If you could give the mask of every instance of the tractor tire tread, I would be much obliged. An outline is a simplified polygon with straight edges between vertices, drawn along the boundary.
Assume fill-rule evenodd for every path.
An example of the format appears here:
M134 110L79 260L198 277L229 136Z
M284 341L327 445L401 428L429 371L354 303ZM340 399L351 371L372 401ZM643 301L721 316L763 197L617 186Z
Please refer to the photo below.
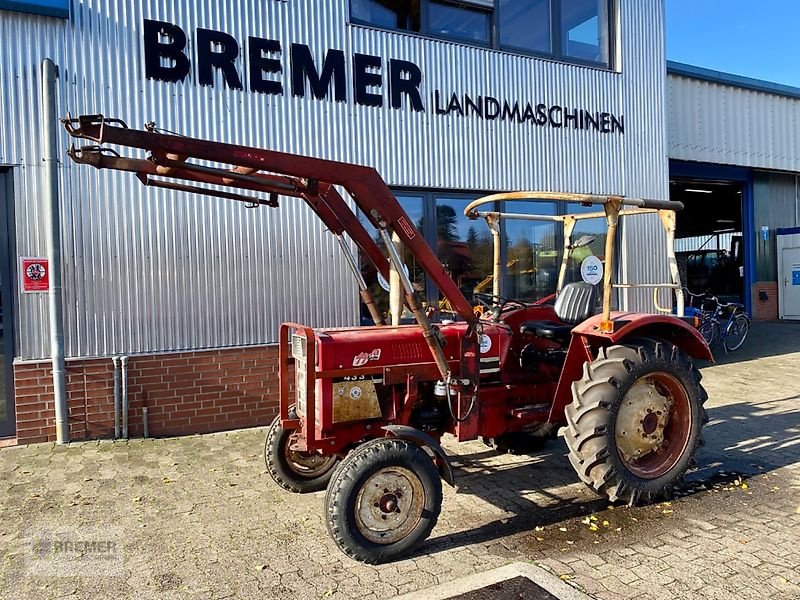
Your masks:
M439 473L435 465L426 452L412 442L403 439L386 437L374 439L364 443L351 452L338 466L326 493L325 510L327 529L338 547L349 557L367 564L379 564L407 554L428 537L438 521L442 500L442 487ZM360 534L345 525L349 508L348 495L370 467L403 454L422 472L422 479L427 479L431 489L425 489L431 494L417 529L406 537L393 544L383 545L372 543L365 539L359 540Z
M280 419L277 415L268 429L265 441L264 456L267 470L272 479L283 489L293 493L312 493L326 489L328 483L336 469L336 463L330 470L315 478L307 479L293 476L288 466L281 464L280 453L271 452L285 442L280 438L286 434L280 423Z
M596 360L584 365L583 377L572 385L573 402L565 408L566 425L558 432L564 439L569 451L569 459L580 479L599 495L607 495L612 502L623 501L633 505L643 500L650 502L659 497L669 497L680 484L687 468L696 465L695 452L703 443L701 431L690 441L689 457L654 482L639 479L612 460L611 452L617 452L612 448L609 436L614 435L611 420L611 408L620 396L620 387L631 384L632 374L639 369L653 368L648 363L657 364L681 376L701 426L709 421L703 405L708 396L700 383L702 376L689 357L678 347L662 339L645 338L628 341L623 344L599 349Z

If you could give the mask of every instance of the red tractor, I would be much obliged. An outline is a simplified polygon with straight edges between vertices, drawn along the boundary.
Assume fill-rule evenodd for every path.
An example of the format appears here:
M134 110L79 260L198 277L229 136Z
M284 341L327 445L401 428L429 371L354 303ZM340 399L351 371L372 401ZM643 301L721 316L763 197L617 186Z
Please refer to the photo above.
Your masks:
M500 449L547 441L559 427L578 477L600 495L632 504L669 496L693 462L707 418L703 406L707 397L691 359L713 360L705 341L687 319L666 314L611 312L613 291L652 288L657 311L659 287L676 294L679 316L683 313L683 296L673 249L677 202L583 195L528 192L494 195L474 201L466 210L467 217L486 220L494 239L493 294L475 294L483 309L471 306L377 172L372 168L160 133L152 124L146 131L129 129L120 121L93 115L63 120L70 135L100 144L68 151L75 162L136 173L144 184L276 207L280 196L304 200L339 240L375 326L317 330L295 323L282 324L280 340L280 407L266 437L265 457L270 474L281 487L294 492L326 491L325 516L329 532L342 551L361 561L377 564L406 554L427 538L437 521L442 501L442 480L454 486L454 475L439 439L447 432L462 441L479 438ZM534 303L503 297L500 246L502 221L513 218L557 221L563 224L564 251L555 295ZM619 217L657 213L666 233L671 283L625 284L613 282L615 237ZM565 283L569 256L584 240L571 241L577 220L603 217L608 224L604 258L585 262L584 281ZM392 285L393 316L396 322L401 305L415 317L412 325L386 324L364 279L352 245ZM432 307L425 311L403 266L402 253L409 254L430 277L454 312L453 318L434 322ZM599 207L597 212L562 216L506 214L493 209L503 200L565 200ZM336 186L345 189L362 215L379 233L384 246L380 248ZM125 158L102 143L147 150L147 158Z

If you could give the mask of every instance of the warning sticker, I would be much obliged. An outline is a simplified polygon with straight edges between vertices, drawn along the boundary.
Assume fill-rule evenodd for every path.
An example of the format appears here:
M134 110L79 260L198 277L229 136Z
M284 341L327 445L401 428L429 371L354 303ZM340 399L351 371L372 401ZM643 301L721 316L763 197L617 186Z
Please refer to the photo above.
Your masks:
M793 270L792 273L792 285L795 286L800 286L800 270Z
M47 258L21 258L21 267L20 271L22 279L22 291L26 293L45 292L49 291L49 264Z
M400 217L398 220L398 224L399 226L407 236L409 240L413 239L416 235L414 228L410 224L405 217Z

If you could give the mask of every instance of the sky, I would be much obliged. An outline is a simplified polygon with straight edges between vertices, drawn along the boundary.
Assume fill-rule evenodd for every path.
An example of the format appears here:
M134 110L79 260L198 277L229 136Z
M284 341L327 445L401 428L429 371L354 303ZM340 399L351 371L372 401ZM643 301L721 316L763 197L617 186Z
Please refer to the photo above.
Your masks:
M665 0L666 20L667 56L669 60L792 86L800 87L800 0Z

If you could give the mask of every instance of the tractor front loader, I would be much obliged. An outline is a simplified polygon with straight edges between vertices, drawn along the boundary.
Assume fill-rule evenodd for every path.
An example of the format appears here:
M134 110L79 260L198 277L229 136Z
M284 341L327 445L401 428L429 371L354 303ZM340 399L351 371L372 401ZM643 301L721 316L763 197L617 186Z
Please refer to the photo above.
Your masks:
M375 326L316 330L297 323L283 323L280 332L280 409L266 436L265 460L275 483L292 492L326 491L325 517L330 535L346 554L370 564L391 560L412 551L431 533L441 511L443 481L454 486L454 474L439 439L447 432L462 441L479 438L502 450L529 440L545 441L559 427L578 477L599 494L633 504L669 495L693 462L706 416L703 406L706 396L692 358L713 360L707 346L690 322L657 306L659 287L675 293L680 316L684 305L673 249L676 202L607 196L519 192L478 199L467 208L467 217L486 220L495 242L492 293L474 294L484 306L479 317L379 175L372 168L162 133L152 124L145 130L129 129L121 120L89 115L63 119L69 135L92 143L68 152L74 162L134 173L145 185L229 199L269 207L292 198L306 203L338 239ZM503 220L515 218L559 221L563 225L565 246L556 295L534 303L503 297L500 243ZM629 285L613 282L615 235L619 219L647 213L658 214L667 234L667 251L672 282ZM601 216L609 224L602 266L593 261L591 269L603 271L602 282L565 282L570 251L585 242L571 240L576 221ZM401 282L398 296L416 320L414 325L387 325L362 276L351 242L385 279ZM403 266L396 241L433 282L456 317L438 322L422 305ZM560 216L507 214L495 211L501 200L550 201L555 199L597 206L597 213ZM653 288L657 315L611 311L614 289ZM383 247L377 244L337 188L344 190L378 233ZM128 157L109 146L145 151L146 157Z

